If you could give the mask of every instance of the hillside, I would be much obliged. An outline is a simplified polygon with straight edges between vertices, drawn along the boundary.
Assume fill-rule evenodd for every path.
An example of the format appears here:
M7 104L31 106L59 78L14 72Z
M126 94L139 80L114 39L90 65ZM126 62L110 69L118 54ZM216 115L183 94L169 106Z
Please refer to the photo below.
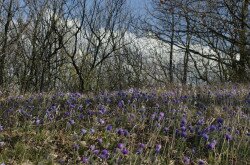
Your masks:
M2 97L0 103L0 163L11 164L133 164L243 164L249 163L250 147L249 113L250 107L250 85L228 85L220 88L209 86L190 88L178 87L166 89L154 89L142 90L132 89L124 91L103 92L97 95L74 93L45 93L26 95Z

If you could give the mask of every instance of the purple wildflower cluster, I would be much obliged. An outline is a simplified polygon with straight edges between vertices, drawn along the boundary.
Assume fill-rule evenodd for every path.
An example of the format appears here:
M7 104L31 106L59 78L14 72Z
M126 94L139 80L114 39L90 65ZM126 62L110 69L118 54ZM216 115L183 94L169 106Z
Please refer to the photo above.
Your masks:
M0 151L4 151L15 147L13 140L8 136L13 136L9 132L32 130L33 128L36 135L43 133L48 137L43 140L52 139L50 145L56 145L57 158L53 161L62 162L69 164L77 164L81 163L86 164L128 164L132 162L135 164L144 164L163 163L166 159L169 161L180 162L185 165L192 164L212 164L216 157L208 159L207 155L214 155L223 154L227 152L234 153L239 152L234 150L231 146L236 146L246 152L249 147L249 138L250 134L249 125L250 117L248 112L249 108L249 91L240 88L238 93L233 87L233 92L229 89L219 89L207 88L198 90L190 89L181 89L177 89L165 90L139 90L135 89L126 91L105 92L95 95L91 95L75 93L36 94L31 96L24 97L14 97L6 98L0 106L4 110L0 114ZM40 142L32 140L26 140L38 146ZM240 156L245 154L236 154L240 159L245 160L245 158ZM23 136L22 138L29 138L29 136ZM9 158L3 161L8 162ZM234 155L229 155L233 159ZM18 136L23 135L19 132Z

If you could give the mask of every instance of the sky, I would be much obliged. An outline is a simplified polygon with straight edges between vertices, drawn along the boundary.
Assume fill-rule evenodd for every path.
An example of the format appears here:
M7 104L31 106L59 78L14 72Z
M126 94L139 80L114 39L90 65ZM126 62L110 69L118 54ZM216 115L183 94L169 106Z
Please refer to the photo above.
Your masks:
M147 11L145 11L145 7L146 3L150 0L128 0L130 5L131 5L131 6L135 13L141 15L139 14L143 14Z

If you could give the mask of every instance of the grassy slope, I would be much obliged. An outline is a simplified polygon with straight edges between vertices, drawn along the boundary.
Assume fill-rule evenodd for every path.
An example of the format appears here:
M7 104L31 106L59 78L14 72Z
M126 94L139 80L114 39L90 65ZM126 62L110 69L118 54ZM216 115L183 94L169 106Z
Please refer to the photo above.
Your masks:
M188 164L188 159L193 164L205 162L205 164L248 164L250 155L249 134L250 86L229 85L219 88L208 86L193 88L192 89L177 87L166 89L133 90L104 93L94 96L83 95L76 93L45 93L21 96L2 97L0 103L0 124L4 128L0 133L0 163L11 164L80 164L85 162L92 164ZM216 143L214 149L209 148L214 139ZM123 144L125 148L118 149L119 142ZM108 125L112 125L112 130L107 130Z

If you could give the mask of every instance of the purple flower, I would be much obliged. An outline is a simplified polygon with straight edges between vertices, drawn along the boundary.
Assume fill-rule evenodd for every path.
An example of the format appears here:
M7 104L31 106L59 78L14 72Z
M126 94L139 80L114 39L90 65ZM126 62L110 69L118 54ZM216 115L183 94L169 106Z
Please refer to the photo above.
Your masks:
M68 121L70 122L69 123L72 125L76 124L74 123L76 122L72 119Z
M125 148L123 148L122 151L123 154L126 155L130 152Z
M202 118L198 120L197 125L203 125L205 123L204 118Z
M158 119L159 121L163 119L165 114L162 112L160 112L159 115Z
M112 125L108 125L106 128L107 131L111 131L112 129Z
M165 127L163 130L165 134L167 134L169 130L169 128Z
M35 125L39 125L41 121L39 120L41 119L36 119L35 123L37 124Z
M104 106L101 106L99 109L100 114L105 114L107 110L106 109Z
M186 117L185 119L184 116L181 120L181 127L186 125L187 123Z
M209 132L210 130L211 132L215 130L216 130L216 126L215 125L211 125L209 128Z
M91 145L90 148L91 152L92 151L95 149L95 145Z
M83 114L79 114L78 118L79 116L79 119L83 120L81 119L84 119L84 115Z
M136 154L141 154L143 152L143 148L138 148L136 152Z
M208 144L208 148L212 150L214 150L217 143L217 142L218 141L214 140Z
M99 119L98 123L99 121L99 124L104 124L106 122L102 119Z
M207 129L206 127L203 131L203 133L208 133L209 131L209 126Z
M78 106L78 110L80 110L80 112L83 108L83 105L82 104Z
M232 139L232 135L231 135L227 133L226 132L225 137L227 141L231 141Z
M79 145L75 143L73 146L73 147L75 150L79 150Z
M146 147L145 144L141 143L139 143L139 147L144 149Z
M182 131L186 131L186 127L184 126L182 126L181 129Z
M107 149L106 149L102 150L102 151L100 155L100 158L104 159L108 159L109 155L109 153Z
M91 135L92 134L96 133L95 132L95 131L92 127L90 130Z
M151 116L151 119L154 120L156 116L156 115L155 111Z
M205 161L201 160L199 160L198 163L198 165L205 165Z
M65 116L70 116L70 112L68 110L66 113L65 111ZM46 115L47 115L47 114L46 113Z
M129 121L131 122L135 119L136 115L134 114L130 114L129 117Z
M124 129L126 130L122 130L124 131L124 136L129 136L129 134L128 130Z
M101 154L108 155L109 153L107 149L103 149L105 150L102 150Z
M190 163L190 158L185 156L183 159L183 163L186 165L189 165Z
M207 141L209 138L209 136L205 133L203 133L202 136L203 139Z
M124 148L124 144L122 143L120 143L116 146L120 149L123 149Z
M117 134L121 136L122 135L124 135L124 130L121 128L119 128L117 132Z
M120 109L124 107L124 102L125 101L121 100L118 102L118 106Z
M182 131L181 133L181 137L185 137L183 138L187 137L187 132L186 131Z
M85 102L88 107L91 103L91 100L90 99L86 99Z
M139 147L136 152L136 154L141 154L145 148L146 147L145 144L141 143L139 143Z
M86 157L82 157L81 161L83 162L81 163L87 164L88 162L88 158Z
M157 144L155 149L156 153L159 153L162 147L161 144Z
M161 127L161 124L160 123L156 123L156 127L159 128Z
M92 151L94 152L93 153L96 155L99 155L97 154L101 151L97 149L96 149Z
M217 118L217 123L222 125L224 121L221 117L219 118Z
M194 131L194 128L190 125L188 128L190 132L190 133L194 133L195 129Z
M103 141L102 138L98 138L97 140L100 145Z
M85 129L81 129L81 134L83 135L87 133L87 130Z

